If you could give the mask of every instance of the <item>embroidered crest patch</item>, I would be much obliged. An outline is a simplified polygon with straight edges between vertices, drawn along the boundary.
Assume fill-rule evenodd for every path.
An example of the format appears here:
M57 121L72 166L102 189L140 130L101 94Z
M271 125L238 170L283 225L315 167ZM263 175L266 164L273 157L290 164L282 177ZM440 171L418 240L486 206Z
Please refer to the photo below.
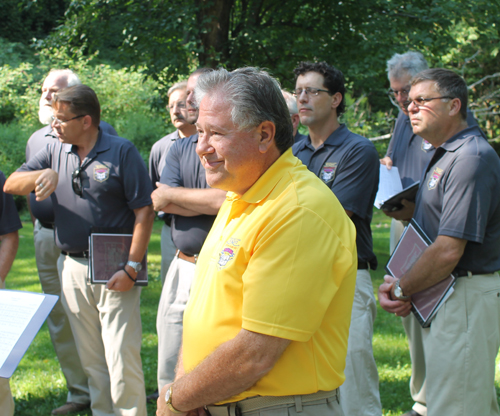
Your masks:
M423 151L427 152L433 148L432 144L427 141L424 138L422 141L422 145L421 147Z
M109 168L103 165L96 165L94 168L94 180L95 180L101 183L105 181L109 178Z
M229 238L225 245L223 249L219 254L219 258L217 264L218 270L224 269L227 265L234 257L239 247L241 239Z
M436 187L443 172L443 169L441 169L438 167L436 167L433 172L429 179L428 184L428 189L431 190L435 188Z
M320 174L320 178L326 183L328 183L334 180L337 163L325 163L325 164L322 169Z

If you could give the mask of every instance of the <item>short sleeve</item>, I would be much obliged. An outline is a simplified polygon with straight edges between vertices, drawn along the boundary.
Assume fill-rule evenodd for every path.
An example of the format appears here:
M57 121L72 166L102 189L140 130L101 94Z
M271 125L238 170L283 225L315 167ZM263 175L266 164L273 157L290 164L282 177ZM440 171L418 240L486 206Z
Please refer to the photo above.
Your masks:
M153 190L145 164L136 148L131 144L124 150L124 159L121 163L121 167L120 171L122 177L125 196L129 208L132 210L152 204L151 195Z
M182 146L183 140L176 140L173 144L167 154L166 159L165 166L161 173L160 179L160 183L168 185L174 187L180 187L184 186L183 181L181 177L181 168L180 163L182 152Z
M355 146L346 154L343 157L344 162L340 162L331 188L333 192L339 200L345 210L351 211L364 220L370 216L375 195L378 188L380 167L377 150L368 140L367 143L361 143Z

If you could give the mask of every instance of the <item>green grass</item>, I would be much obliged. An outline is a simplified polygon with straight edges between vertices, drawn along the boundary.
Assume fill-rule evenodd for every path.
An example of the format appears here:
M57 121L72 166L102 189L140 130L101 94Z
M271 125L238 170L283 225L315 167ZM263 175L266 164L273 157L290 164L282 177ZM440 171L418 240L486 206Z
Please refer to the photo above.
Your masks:
M44 324L11 379L11 386L16 403L16 416L45 416L50 414L51 410L65 402L67 392L64 378L57 361L50 339L46 324ZM373 340L375 358L379 369L380 389L384 416L396 416L402 414L411 408L412 403L408 386L411 371L411 367L406 337L399 318L384 311L378 307ZM160 235L162 223L156 221L148 252L150 285L142 290L141 311L143 327L142 360L147 393L152 393L156 388L157 344L156 325L156 314L161 290L160 267ZM9 289L24 290L41 292L35 265L31 223L23 222L24 227L20 232L20 245L16 260L6 282ZM372 273L375 294L383 280L384 266L388 259L390 222L380 211L375 210L372 225L374 240L374 249L379 260L378 270ZM497 394L500 394L500 377L497 358L497 373L496 378ZM155 404L148 404L148 415L153 416L156 410ZM91 412L83 412L80 416L91 415Z

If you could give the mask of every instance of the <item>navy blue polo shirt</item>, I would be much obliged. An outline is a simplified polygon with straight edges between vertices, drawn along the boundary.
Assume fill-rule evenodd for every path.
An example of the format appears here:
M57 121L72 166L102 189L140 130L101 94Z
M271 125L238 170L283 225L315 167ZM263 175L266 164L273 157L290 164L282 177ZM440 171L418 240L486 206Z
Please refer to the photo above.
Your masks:
M428 142L420 136L413 134L411 123L409 117L400 111L396 121L393 134L389 144L386 156L391 158L394 166L398 167L398 171L401 179L403 188L405 188L420 180L422 173L427 166L435 152L435 148ZM469 126L477 125L477 121L469 110L467 113L467 121Z
M0 170L0 236L1 236L17 231L22 228L22 226L15 204L14 200L12 195L3 192L3 188L5 184L6 179L4 173Z
M56 136L52 134L52 128L50 124L32 134L27 143L26 148L26 161L28 162L30 158L39 152L43 148L50 144L53 140L57 140ZM36 197L34 191L29 195L30 201L30 208L34 217L46 224L54 224L54 212L51 198L48 198L43 201L36 201ZM103 132L116 136L118 135L114 128L109 124L101 120L100 127Z
M153 145L150 153L149 162L149 172L152 183L154 189L156 189L156 183L160 181L160 177L163 170L165 166L167 153L174 142L180 138L178 129L176 131L165 136L159 140Z
M377 260L373 250L373 243L370 225L373 211L373 205L378 188L380 163L375 146L367 139L348 130L342 123L328 138L325 142L316 149L312 145L309 137L293 145L292 149L294 154L298 158L331 189L345 209L353 212L351 219L356 227L357 233L356 241L359 261L368 262L373 270L377 267Z
M488 143L476 125L465 129L450 139L437 149L434 157L422 176L419 190L416 197L416 206L414 218L433 242L439 234L468 240L463 256L456 267L478 273L489 273L500 270L500 159L494 150Z
M91 227L133 228L135 221L134 210L151 204L152 187L145 164L135 146L128 140L104 133L101 129L96 144L81 164L75 146L54 140L21 166L18 171L33 171L51 168L59 174L59 181L56 190L51 196L54 209L56 245L61 249L70 252L79 252L88 250L88 239ZM78 196L72 189L72 174L80 166L83 189L83 197Z
M161 174L160 183L166 184L173 187L181 187L199 189L209 188L206 179L205 171L196 152L196 147L198 139L198 134L180 139L174 142L167 154L165 166ZM172 239L175 245L179 250L188 255L198 254L211 228L216 216L202 215L186 217L179 215L173 215L171 226L172 234Z

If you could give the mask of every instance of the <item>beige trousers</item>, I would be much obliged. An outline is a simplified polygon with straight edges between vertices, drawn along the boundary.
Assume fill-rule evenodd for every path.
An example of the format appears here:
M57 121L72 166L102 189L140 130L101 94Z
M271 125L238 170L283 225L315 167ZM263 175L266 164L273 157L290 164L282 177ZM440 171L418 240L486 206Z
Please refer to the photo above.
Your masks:
M88 377L92 412L93 416L147 416L144 379L140 355L142 332L140 312L140 287L133 287L129 292L115 292L106 290L104 285L87 285L88 260L72 258L61 254L58 261L58 267L62 283L62 301L69 318L76 343L79 356L85 372Z
M195 271L195 264L186 261L175 257L171 264L165 280L160 299L157 317L158 349L158 388L160 392L164 385L173 382L175 375L175 370L177 362L179 350L182 342L183 320L183 315L190 293L191 286Z
M0 378L0 416L14 416L14 403L10 388L9 379ZM0 289L5 289L5 283L0 278Z
M373 354L372 340L373 334L373 327L376 315L376 304L369 270L358 270L357 274L353 306L349 333L345 372L346 380L340 387L341 405L345 415L368 416L382 416L382 410L379 391L379 381L377 368Z
M65 377L68 391L67 402L84 403L90 403L88 381L77 353L75 342L68 318L60 299L54 307L48 317L47 323L51 339L63 373ZM55 245L53 229L43 228L37 220L34 227L35 255L39 278L44 293L61 296L61 287L57 265L61 250Z

